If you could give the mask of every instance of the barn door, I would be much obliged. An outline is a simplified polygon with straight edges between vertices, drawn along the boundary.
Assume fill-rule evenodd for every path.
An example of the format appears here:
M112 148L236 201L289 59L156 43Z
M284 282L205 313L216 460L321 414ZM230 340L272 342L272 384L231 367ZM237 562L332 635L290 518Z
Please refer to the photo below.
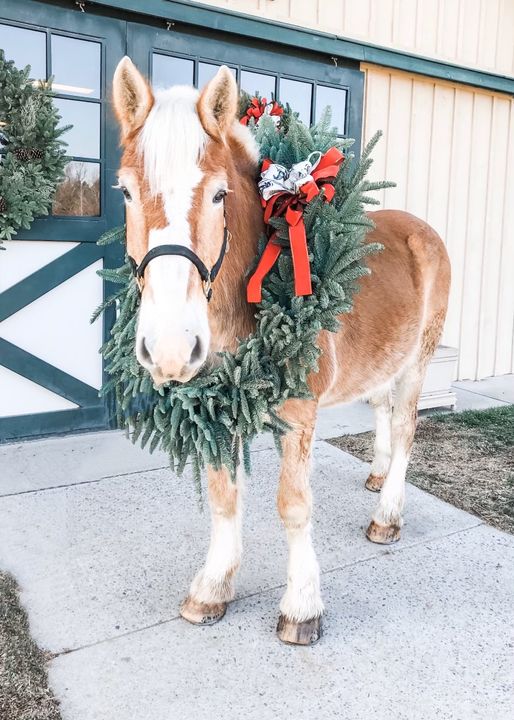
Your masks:
M128 53L142 71L151 78L154 88L168 87L173 84L184 84L202 87L215 73L222 63L231 68L241 88L251 94L258 92L270 100L272 94L284 103L288 102L306 123L316 122L327 105L332 107L334 124L342 135L353 137L356 141L354 149L359 154L361 142L363 79L358 63L333 59L302 50L278 46L272 51L269 43L257 40L238 41L216 32L186 31L173 27L169 31L129 22L127 40Z
M99 248L94 242L106 229L123 221L121 202L112 189L117 163L117 137L108 102L108 90L116 64L125 51L126 23L28 0L3 0L0 9L0 46L19 67L30 63L34 79L54 76L56 102L65 123L74 126L67 136L69 158L65 179L57 193L50 217L37 220L29 231L19 233L0 254L0 440L76 430L108 427L110 414L106 402L97 395L103 379L103 366L98 350L109 329L111 317L90 326L90 315L110 288L105 288L96 271L103 266L118 265L119 248Z

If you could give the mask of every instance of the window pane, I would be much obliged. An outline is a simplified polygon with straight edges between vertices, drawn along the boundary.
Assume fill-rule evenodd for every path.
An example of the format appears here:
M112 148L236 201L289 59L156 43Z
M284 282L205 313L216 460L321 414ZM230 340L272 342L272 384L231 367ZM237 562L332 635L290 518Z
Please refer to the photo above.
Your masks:
M269 101L275 94L275 77L273 76L242 70L241 73L241 89L253 96L257 92L261 97L265 97Z
M167 88L173 85L193 85L193 76L194 62L191 60L162 55L153 53L152 83L154 88Z
M100 216L100 166L96 163L72 161L65 166L65 178L58 188L53 203L52 211L54 215L73 216Z
M62 138L67 144L66 155L95 158L100 158L100 104L56 98L55 103L62 118L60 125L74 125L71 129L63 134Z
M310 125L312 96L312 85L308 83L282 78L280 82L280 101L284 104L289 103L293 111L299 113L300 118L306 125Z
M12 26L3 24L0 24L0 46L5 52L6 60L13 60L15 64L19 69L23 69L27 64L31 66L30 77L37 79L46 79L46 34L42 32Z
M328 105L332 110L332 125L337 127L339 134L345 134L345 117L346 95L346 90L318 85L316 97L316 123L320 120L323 112Z
M198 66L198 87L201 88L211 80L215 75L219 69L220 65L213 64L209 63L200 62ZM237 77L235 68L230 68L235 78Z
M56 35L52 35L51 39L53 86L53 90L58 93L77 95L100 98L100 81L101 47L100 43L80 40Z

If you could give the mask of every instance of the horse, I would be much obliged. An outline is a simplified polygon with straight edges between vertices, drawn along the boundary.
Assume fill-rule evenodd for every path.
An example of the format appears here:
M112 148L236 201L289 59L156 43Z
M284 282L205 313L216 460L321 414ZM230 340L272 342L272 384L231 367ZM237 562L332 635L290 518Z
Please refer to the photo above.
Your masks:
M118 63L113 80L113 104L120 128L122 156L117 180L125 198L127 253L137 267L145 260L140 279L141 298L136 336L136 360L150 373L156 386L169 381L186 383L197 374L212 353L236 350L238 338L247 337L254 327L254 308L246 302L245 273L256 257L259 238L264 231L263 214L257 187L259 150L250 130L238 121L238 88L232 73L224 65L201 91L180 85L156 92L127 56ZM277 635L288 644L311 645L321 637L323 606L320 590L319 568L311 537L312 502L310 472L317 408L365 398L373 406L376 418L374 457L365 487L381 494L365 535L373 543L388 544L400 539L405 492L405 477L416 426L418 401L426 368L440 338L446 314L450 280L449 258L441 238L428 224L404 211L382 210L369 213L375 227L365 241L382 243L383 251L367 259L371 274L361 280L352 312L344 315L338 333L321 331L318 340L322 352L318 371L308 376L312 399L288 399L278 411L290 428L282 438L282 455L277 504L287 535L289 553L286 591L281 599ZM211 516L211 540L205 564L195 576L179 614L192 624L211 624L221 619L234 595L234 581L241 559L242 472L234 482L227 470L207 468L208 493ZM198 269L198 261L212 269L222 256L228 227L232 243L209 293ZM171 243L176 250L170 256L165 248Z

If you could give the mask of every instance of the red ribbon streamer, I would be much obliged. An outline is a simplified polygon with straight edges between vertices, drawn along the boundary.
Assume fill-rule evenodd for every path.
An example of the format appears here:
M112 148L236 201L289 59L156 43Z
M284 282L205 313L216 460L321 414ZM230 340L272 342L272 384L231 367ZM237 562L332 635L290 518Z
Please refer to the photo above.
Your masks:
M256 122L261 116L265 114L267 105L272 105L269 114L275 116L281 116L283 113L283 109L275 100L268 103L266 98L262 98L260 102L255 96L251 101L251 103L244 116L240 120L240 124L247 125L251 118L254 118Z
M332 183L339 171L344 156L337 148L332 147L321 158L317 166L311 173L313 180L303 185L298 193L293 195L285 191L277 193L268 200L262 200L265 224L269 224L270 218L284 216L289 227L289 237L293 266L295 296L303 296L312 294L312 290L309 257L303 214L306 205L323 190L325 201L330 202L334 197L335 189ZM283 249L276 239L276 232L273 231L255 271L249 280L247 287L247 302L258 303L262 301L262 282L273 266ZM267 158L262 165L262 171L266 170L272 162Z

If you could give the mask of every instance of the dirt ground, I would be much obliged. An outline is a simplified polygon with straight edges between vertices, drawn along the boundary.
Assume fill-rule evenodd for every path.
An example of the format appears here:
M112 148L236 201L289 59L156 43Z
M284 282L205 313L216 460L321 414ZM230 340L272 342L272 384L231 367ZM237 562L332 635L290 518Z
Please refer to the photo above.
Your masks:
M16 583L10 575L0 572L0 720L61 720L57 701L48 686L45 654L38 648L30 637L26 613L20 605Z
M476 515L491 525L508 532L514 533L514 405L491 409L433 416L419 421L413 450L406 480L417 486L456 506ZM352 436L343 436L328 441L337 447L354 455L367 462L372 461L374 433L370 432Z

